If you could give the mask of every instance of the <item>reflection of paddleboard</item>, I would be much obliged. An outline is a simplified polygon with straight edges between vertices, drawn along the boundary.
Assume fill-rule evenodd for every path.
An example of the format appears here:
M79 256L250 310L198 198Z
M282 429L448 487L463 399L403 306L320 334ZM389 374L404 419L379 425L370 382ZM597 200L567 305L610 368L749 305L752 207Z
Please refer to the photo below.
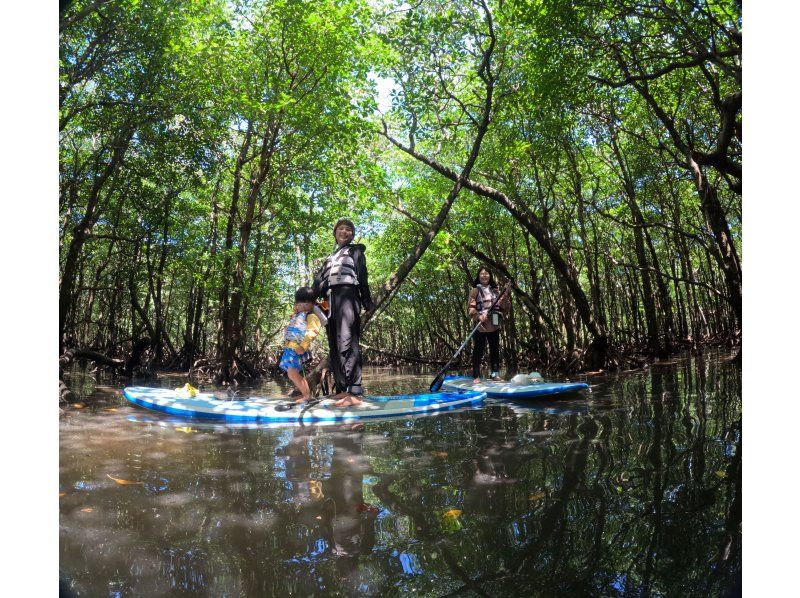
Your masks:
M180 396L173 390L164 388L128 387L122 391L128 401L145 408L177 416L231 422L297 422L302 413L302 421L308 423L367 419L433 413L479 403L486 397L485 393L473 390L390 396L365 396L362 404L343 408L332 407L333 399L326 399L306 409L301 405L285 410L275 409L288 403L285 398L271 397L250 397L245 400L219 400L210 393L202 392L193 397Z
M451 390L485 392L488 397L497 398L508 398L512 399L533 398L576 392L589 389L588 383L556 383L540 382L524 383L517 383L520 381L499 381L483 380L476 385L471 377L463 376L447 376L443 384L443 388Z
M543 400L537 400L506 398L487 398L485 405L498 405L506 408L518 416L537 414L543 414L547 416L586 415L590 413L590 403L578 395L564 395L557 397L543 397ZM554 398L563 400L551 400Z

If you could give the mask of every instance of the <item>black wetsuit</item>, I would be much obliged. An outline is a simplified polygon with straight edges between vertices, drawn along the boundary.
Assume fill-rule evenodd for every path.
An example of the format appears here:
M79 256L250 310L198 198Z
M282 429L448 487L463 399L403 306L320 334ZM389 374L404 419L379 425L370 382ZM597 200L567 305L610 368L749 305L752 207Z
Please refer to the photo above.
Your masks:
M481 364L487 342L489 346L491 372L499 372L500 366L500 348L499 344L500 338L500 329L490 332L476 332L473 339L474 343L473 347L472 364L473 378L480 378L481 372Z
M362 308L371 309L372 303L368 283L368 277L364 253L365 247L360 244L349 244L338 248L326 260L316 275L314 281L314 290L317 296L326 298L330 301L329 319L326 327L330 352L331 370L334 376L336 391L349 393L357 396L363 394L362 382L360 340L360 313Z

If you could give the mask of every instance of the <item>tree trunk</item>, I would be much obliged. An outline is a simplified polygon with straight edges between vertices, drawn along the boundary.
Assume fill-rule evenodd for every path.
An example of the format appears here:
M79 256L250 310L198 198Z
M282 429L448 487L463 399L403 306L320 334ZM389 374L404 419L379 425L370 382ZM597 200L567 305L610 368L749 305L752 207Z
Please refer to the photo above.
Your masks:
M645 241L650 253L655 271L655 280L658 291L658 297L663 313L663 329L667 338L667 343L669 344L669 339L674 333L674 318L672 302L666 282L659 266L658 258L652 240L651 236L646 228L643 229ZM668 352L670 348L665 346L664 350Z
M648 345L651 355L660 358L666 357L666 353L662 348L659 338L659 330L656 310L655 297L645 250L644 233L645 220L637 202L634 184L618 144L616 131L610 130L610 137L611 144L619 169L619 174L623 187L625 197L633 219L634 246L641 275L643 291L642 296L645 316Z
M134 132L134 127L127 125L121 129L111 144L112 154L110 161L95 180L91 189L83 218L73 229L73 236L68 249L64 264L59 292L59 348L63 353L65 327L74 299L73 293L74 279L77 273L77 268L83 247L101 213L98 207L101 192L109 178L114 174L122 163Z
M608 339L605 331L596 320L589 302L577 279L573 277L566 262L550 236L546 228L536 216L526 207L517 205L502 192L481 183L465 178L463 186L481 196L494 200L505 208L534 238L550 259L554 269L564 282L574 301L582 321L593 338L587 350L585 366L591 369L602 369L605 365L608 347ZM391 142L409 155L426 164L444 176L452 180L459 180L459 175L437 161L424 156L395 140L390 138Z
M725 212L718 197L716 188L711 184L698 161L702 157L680 135L672 119L657 102L650 92L646 83L633 83L634 87L646 101L667 130L675 146L686 158L687 162L681 166L688 169L692 176L700 198L700 206L708 225L711 230L718 250L715 255L724 274L729 301L736 316L740 331L742 324L742 296L741 292L742 278L741 266L727 221ZM727 149L727 143L723 142L714 154L714 159L703 161L720 172L738 177L736 187L741 188L741 168L720 157ZM724 115L725 123L737 114L741 107L741 94L739 93L726 100ZM730 130L725 138L730 141Z
M220 322L221 326L218 342L218 351L220 362L220 369L217 374L217 382L230 383L233 379L233 373L235 346L235 329L234 312L231 303L231 284L234 277L232 271L232 252L234 237L234 225L238 217L238 206L241 190L243 168L248 156L253 133L253 124L250 120L237 160L233 180L233 187L224 243L224 258L222 272L222 286L220 292Z
M722 205L719 200L715 186L711 185L701 167L690 157L689 161L694 177L695 184L701 199L701 208L714 237L719 253L719 263L723 272L728 295L728 299L734 312L740 331L742 324L742 273L739 259Z
M478 124L470 152L460 173L452 172L451 180L455 183L428 230L395 272L374 295L373 309L367 312L362 322L362 330L366 330L379 309L384 304L388 305L391 298L430 245L442 226L458 194L468 179L479 153L481 144L489 126L493 103L494 80L491 70L491 60L495 45L495 38L491 16L488 10L484 7L490 42L484 53L477 75L484 81L486 95L483 103L481 119ZM385 123L381 134L403 151L408 151L405 147L390 136ZM413 153L413 140L411 149Z

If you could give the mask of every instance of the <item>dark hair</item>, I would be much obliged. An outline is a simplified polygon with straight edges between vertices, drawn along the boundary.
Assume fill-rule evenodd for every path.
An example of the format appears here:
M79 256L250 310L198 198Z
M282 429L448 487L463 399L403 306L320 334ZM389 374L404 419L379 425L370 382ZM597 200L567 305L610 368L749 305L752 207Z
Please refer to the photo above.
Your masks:
M354 234L356 229L354 223L350 220L346 218L340 218L334 225L333 229L334 235L337 228L341 225L346 225L352 230Z
M489 287L493 288L497 288L497 284L495 282L492 274L490 270L484 266L480 266L477 271L475 277L473 281L473 286L477 287L478 284L480 284L480 275L483 270L489 273Z
M316 299L313 287L299 287L295 293L295 303L304 302L312 302Z

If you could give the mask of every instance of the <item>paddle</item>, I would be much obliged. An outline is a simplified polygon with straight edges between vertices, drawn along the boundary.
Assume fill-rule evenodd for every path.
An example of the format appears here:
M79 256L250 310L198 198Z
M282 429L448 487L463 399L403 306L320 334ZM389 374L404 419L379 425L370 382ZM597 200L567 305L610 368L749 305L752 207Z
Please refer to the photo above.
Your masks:
M458 356L468 343L483 322L479 322L472 330L469 335L453 356L436 376L436 377L429 387L431 392L438 392L442 386L446 372L454 362ZM505 289L493 302L488 309L489 313L509 290L510 286L506 283Z
M298 416L298 422L303 426L303 417L307 410L314 406L318 404L322 401L333 396L334 395L323 395L315 399L312 399L305 403Z
M321 402L321 401L332 397L332 395L324 395L319 397L311 399L305 402L297 403L291 401L274 406L276 411L288 411L301 406L303 413L309 408L314 406Z
M308 401L299 403L291 401L276 406L274 410L282 412L290 410L298 406L304 406L303 412L308 408L313 406L328 397L324 395L315 399L313 398L309 399ZM305 369L301 363L300 372L303 378L306 382L308 384L307 378L305 374ZM302 411L300 416L302 418ZM298 389L296 392L300 392Z
M239 391L229 388L224 391L216 391L211 394L216 399L222 401L241 401L248 400L250 397L247 395L243 395L239 393Z

